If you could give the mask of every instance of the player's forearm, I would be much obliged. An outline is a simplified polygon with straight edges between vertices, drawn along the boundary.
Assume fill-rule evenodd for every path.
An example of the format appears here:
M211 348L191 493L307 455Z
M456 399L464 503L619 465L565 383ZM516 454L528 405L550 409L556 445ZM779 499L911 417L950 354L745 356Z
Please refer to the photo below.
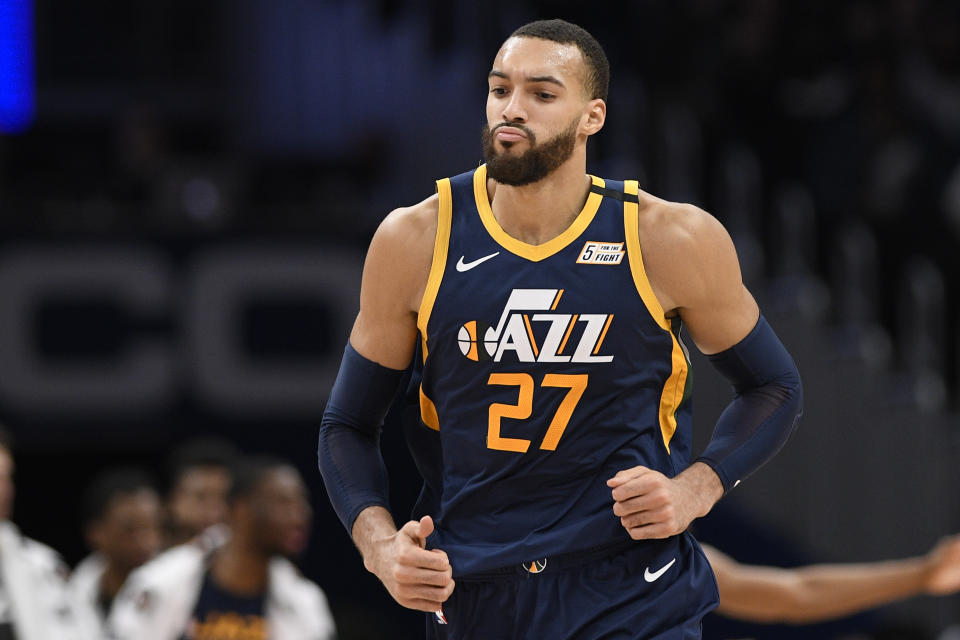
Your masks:
M919 594L923 588L927 567L921 558L848 565L819 565L800 570L803 588L795 615L787 617L790 622L808 622L843 616Z
M390 512L385 508L378 506L372 506L366 508L359 514L354 522L351 534L354 542L360 552L367 570L376 574L378 566L378 552L386 541L395 536L398 530Z
M812 623L845 616L918 594L922 591L928 568L921 557L903 560L861 564L817 565L799 569L777 569L762 567L741 567L734 586L721 587L719 612L730 617L757 622L784 622L796 624Z

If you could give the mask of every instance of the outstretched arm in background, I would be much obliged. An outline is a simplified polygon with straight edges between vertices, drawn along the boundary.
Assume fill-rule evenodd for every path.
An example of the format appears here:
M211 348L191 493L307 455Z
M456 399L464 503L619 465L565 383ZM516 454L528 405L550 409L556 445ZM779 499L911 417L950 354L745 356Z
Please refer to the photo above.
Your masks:
M917 595L946 595L960 591L960 534L943 539L925 555L906 559L867 563L827 564L785 569L741 564L712 547L704 545L703 549L713 567L719 588L720 602L717 612L728 617L752 622L801 624L817 622L841 617Z

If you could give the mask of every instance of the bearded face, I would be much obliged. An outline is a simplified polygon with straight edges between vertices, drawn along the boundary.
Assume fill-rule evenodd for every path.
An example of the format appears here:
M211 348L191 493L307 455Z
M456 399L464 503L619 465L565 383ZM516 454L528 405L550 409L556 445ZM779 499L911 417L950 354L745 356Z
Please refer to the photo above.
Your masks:
M567 129L542 143L538 143L532 130L519 123L503 122L492 128L483 126L482 137L484 156L487 166L487 176L499 183L512 186L522 186L534 183L546 177L570 158L574 150L579 122L579 115ZM505 126L521 130L527 137L529 148L522 153L512 153L511 148L516 142L499 141L504 150L498 151L495 133L497 129Z

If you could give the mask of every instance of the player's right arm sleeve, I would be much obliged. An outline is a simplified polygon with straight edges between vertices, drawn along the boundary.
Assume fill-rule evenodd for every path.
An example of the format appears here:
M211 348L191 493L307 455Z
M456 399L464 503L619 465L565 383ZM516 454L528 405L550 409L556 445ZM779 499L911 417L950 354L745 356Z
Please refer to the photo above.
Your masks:
M332 506L349 534L357 517L363 509L372 506L381 506L389 509L389 490L387 472L379 446L382 422L395 396L404 372L387 368L362 356L347 343L340 369L321 421L318 448L318 463Z

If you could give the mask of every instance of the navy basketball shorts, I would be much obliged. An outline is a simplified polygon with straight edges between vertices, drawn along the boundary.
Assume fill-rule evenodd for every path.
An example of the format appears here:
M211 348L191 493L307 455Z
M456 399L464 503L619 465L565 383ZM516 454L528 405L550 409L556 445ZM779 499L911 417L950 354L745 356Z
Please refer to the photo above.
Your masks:
M453 594L443 606L443 622L438 614L428 614L427 640L700 640L702 617L718 605L717 585L712 570L698 544L688 532L666 540L619 543L589 550L532 560L523 564L483 574L457 577Z

